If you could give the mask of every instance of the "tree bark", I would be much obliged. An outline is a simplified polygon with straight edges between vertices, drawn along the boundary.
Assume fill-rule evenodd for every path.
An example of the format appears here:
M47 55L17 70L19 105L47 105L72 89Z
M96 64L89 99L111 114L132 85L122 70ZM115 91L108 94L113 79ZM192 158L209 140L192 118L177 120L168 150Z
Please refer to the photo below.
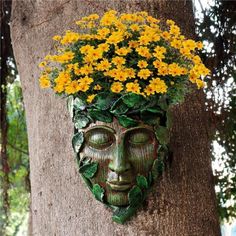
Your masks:
M62 236L93 235L123 235L198 236L202 235L213 236L220 235L220 231L217 213L210 156L210 142L208 128L209 119L204 109L204 95L200 92L196 92L187 98L184 104L174 107L174 124L171 145L173 152L172 161L159 183L155 185L144 206L131 221L124 225L119 225L111 221L111 212L100 203L95 200L78 175L77 166L71 145L71 140L73 133L73 126L66 108L66 101L55 96L51 90L46 91L40 90L38 81L39 73L38 64L47 53L54 51L52 36L62 33L67 29L73 29L75 20L94 12L102 13L104 10L113 9L126 12L128 11L145 10L157 18L170 18L176 21L187 35L193 37L194 22L191 2L182 0L177 1L149 0L130 1L67 0L52 1L42 0L31 1L13 1L12 22L11 29L15 56L22 83L27 119L30 157L32 196L32 235Z

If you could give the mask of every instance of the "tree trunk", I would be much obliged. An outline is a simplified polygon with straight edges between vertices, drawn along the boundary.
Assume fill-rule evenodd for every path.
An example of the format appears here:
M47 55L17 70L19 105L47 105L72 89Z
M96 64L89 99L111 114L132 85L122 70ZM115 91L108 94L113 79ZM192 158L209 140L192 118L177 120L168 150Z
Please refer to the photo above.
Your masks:
M204 96L200 91L188 98L184 104L175 108L174 113L174 124L171 145L174 153L171 164L164 174L160 182L154 188L142 210L125 225L119 225L111 221L111 212L102 204L95 200L78 175L77 166L71 145L71 140L73 133L73 126L66 107L66 101L55 96L51 90L44 91L39 88L38 78L39 74L38 64L48 52L54 52L52 36L62 33L67 29L71 29L75 26L74 22L82 16L95 12L101 13L109 9L124 11L146 10L157 18L172 18L184 29L184 33L193 37L194 24L191 1L157 1L151 0L125 1L65 0L49 1L45 0L29 1L13 1L12 23L11 27L14 52L21 78L25 101L30 153L32 196L32 235L56 236L95 235L126 235L197 236L204 235L211 236L220 235L210 157L210 145L207 114L204 109Z

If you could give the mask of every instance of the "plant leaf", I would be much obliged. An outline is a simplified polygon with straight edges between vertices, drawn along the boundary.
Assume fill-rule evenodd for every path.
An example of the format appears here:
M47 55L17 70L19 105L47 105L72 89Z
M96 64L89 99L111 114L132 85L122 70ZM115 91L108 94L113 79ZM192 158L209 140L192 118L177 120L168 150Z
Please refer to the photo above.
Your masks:
M164 169L164 163L162 159L160 158L159 158L155 160L152 167L152 172L151 170L153 178L155 179L160 176Z
M158 104L162 110L166 111L168 108L168 106L167 101L165 96L161 96L158 101Z
M117 100L113 105L110 110L110 112L116 115L121 115L126 113L129 109L127 105L123 102L122 98L121 98Z
M93 177L96 173L98 168L98 163L94 162L92 163L86 164L79 168L79 172L85 177L89 179Z
M128 94L123 96L122 99L125 104L129 107L132 107L133 109L139 107L145 103L146 102L145 98L141 95L130 93Z
M96 199L102 202L103 202L104 192L105 192L103 188L98 184L94 184L93 187L92 191Z
M86 108L86 104L79 98L77 96L74 100L73 105L74 109L77 110L81 110L81 111L85 109Z
M100 110L107 110L112 104L114 100L115 96L113 94L105 92L101 93L96 96L96 102L94 104L95 107Z
M75 152L76 153L78 153L84 141L84 139L83 132L79 132L75 134L72 139L72 145Z
M128 127L132 127L137 125L138 123L137 121L124 115L120 116L117 117L118 121L122 126L126 128Z
M147 189L148 187L148 182L146 178L147 177L141 176L143 175L138 175L136 178L137 183L138 187L140 187L142 189Z
M113 215L112 218L113 221L120 224L124 224L128 219L134 215L137 209L138 208L130 207L131 206L124 208L125 207L120 207L116 210L115 210Z
M79 114L75 116L74 119L74 125L76 129L80 129L86 127L89 122L89 119L84 115L79 115Z
M142 193L141 189L137 186L135 186L129 191L128 195L129 203L131 207L135 207L141 204L142 200Z
M160 143L161 144L168 144L169 142L169 133L168 129L164 126L160 126L159 124L155 130L155 134L157 139Z
M111 112L105 111L100 110L94 109L89 111L89 115L90 115L92 119L108 123L111 123L113 120L113 118L111 114L109 113Z

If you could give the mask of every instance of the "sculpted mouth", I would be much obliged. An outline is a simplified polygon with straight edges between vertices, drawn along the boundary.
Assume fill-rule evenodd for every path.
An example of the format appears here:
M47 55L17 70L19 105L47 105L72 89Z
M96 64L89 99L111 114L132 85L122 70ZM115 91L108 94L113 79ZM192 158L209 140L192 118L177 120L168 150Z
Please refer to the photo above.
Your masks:
M117 181L110 181L112 182L107 182L109 186L110 186L112 190L119 191L124 191L130 189L132 186L132 184L127 182Z

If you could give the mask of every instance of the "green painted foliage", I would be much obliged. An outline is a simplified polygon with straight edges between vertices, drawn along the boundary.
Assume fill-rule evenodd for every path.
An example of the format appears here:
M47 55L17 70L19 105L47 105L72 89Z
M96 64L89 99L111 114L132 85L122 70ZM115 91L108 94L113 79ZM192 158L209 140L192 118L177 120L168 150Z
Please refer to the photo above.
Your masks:
M104 192L105 192L103 188L98 184L94 184L92 190L93 193L96 199L102 202L103 202Z

